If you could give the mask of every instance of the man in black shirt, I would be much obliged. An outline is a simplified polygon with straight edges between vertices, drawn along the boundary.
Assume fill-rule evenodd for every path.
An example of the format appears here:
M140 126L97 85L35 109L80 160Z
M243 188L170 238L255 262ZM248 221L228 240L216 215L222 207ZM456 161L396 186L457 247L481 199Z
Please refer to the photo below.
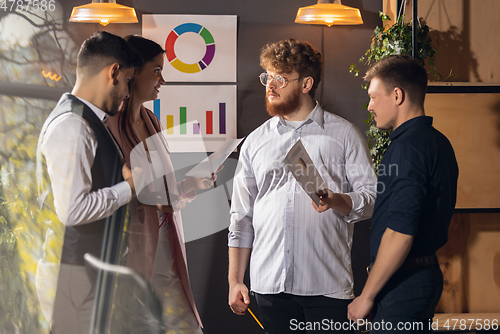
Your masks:
M391 143L382 160L379 170L378 193L372 218L371 243L371 270L362 294L349 305L349 318L362 323L371 312L373 317L370 321L371 331L376 332L404 331L411 332L430 332L435 308L440 298L443 287L443 277L436 256L436 251L446 243L449 225L456 202L458 168L453 149L447 138L432 126L432 118L424 115L424 101L427 84L427 73L417 60L401 55L385 57L370 68L364 79L370 83L369 91L370 99L368 110L372 112L378 128L394 130L390 135Z

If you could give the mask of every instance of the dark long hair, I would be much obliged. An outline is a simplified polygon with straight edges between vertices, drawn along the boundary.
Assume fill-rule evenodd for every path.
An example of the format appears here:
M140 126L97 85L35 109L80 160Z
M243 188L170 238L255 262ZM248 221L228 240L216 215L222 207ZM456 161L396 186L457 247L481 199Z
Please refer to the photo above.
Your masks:
M149 39L136 35L128 35L123 38L142 58L144 64L148 62L153 61L156 56L161 53L164 54L166 51L157 43Z
M157 43L153 41L137 35L128 35L123 38L142 58L144 64L140 67L136 68L136 72L141 72L145 64L152 61L160 54L164 54L166 51ZM133 130L133 122L132 113L129 107L129 103L132 96L132 88L134 80L129 81L129 98L124 100L121 106L118 116L119 133L122 138L134 139L138 142L140 142L140 138L138 138ZM153 122L159 133L160 131L159 122Z

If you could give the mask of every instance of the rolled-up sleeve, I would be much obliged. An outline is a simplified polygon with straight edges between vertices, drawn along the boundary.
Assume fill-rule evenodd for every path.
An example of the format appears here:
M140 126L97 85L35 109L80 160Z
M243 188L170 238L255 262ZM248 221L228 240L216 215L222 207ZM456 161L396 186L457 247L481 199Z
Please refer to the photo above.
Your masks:
M229 227L228 242L228 247L247 248L252 248L254 236L254 230L252 222L254 203L257 193L257 189L256 180L248 157L249 143L249 137L242 146L242 151L239 158L238 169L233 181L233 190L230 213L231 217L231 222Z
M346 176L352 189L346 194L351 198L352 204L352 209L348 216L344 216L344 221L350 223L369 218L372 216L376 197L376 186L377 180L369 150L365 140L359 131L356 127L352 127L348 137L347 135L345 148L346 156Z

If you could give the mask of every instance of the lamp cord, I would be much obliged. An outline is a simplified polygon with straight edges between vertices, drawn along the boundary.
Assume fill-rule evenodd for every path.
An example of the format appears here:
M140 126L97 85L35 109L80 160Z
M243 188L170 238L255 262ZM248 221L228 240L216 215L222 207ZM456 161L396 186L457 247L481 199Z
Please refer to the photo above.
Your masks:
M320 91L320 95L318 101L319 105L322 106L322 100L324 89L324 82L325 62L323 61L322 72L321 77L322 77L322 81L320 84L321 86ZM321 29L321 43L320 45L321 55L323 58L323 60L325 59L324 56L324 27L322 24Z
M406 8L406 0L403 0L401 3L397 17L398 18L402 15L404 16Z
M397 17L398 19L402 14L404 17L406 9L406 4L407 0L403 0L401 3L399 11ZM416 20L418 24L419 27L421 27L421 23L419 18L417 14Z

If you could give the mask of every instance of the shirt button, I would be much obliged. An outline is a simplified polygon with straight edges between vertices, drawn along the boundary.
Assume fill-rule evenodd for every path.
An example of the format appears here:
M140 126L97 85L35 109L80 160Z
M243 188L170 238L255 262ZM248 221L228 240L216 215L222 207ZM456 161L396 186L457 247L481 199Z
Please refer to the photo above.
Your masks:
M287 250L288 255L290 252L290 250Z

